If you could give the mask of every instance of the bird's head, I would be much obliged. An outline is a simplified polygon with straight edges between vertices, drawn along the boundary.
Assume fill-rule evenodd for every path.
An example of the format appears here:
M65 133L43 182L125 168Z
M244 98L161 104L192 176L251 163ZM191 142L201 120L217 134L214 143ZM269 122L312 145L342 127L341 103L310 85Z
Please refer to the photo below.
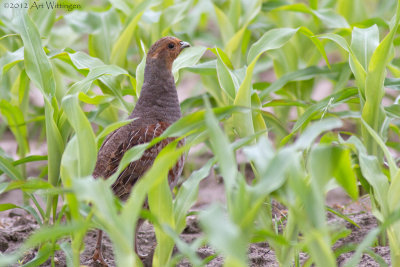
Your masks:
M167 68L171 70L173 61L177 58L181 51L185 48L190 47L189 43L180 40L180 39L173 37L163 37L153 44L150 49L147 55L147 61L152 60L156 60L161 63L165 63Z

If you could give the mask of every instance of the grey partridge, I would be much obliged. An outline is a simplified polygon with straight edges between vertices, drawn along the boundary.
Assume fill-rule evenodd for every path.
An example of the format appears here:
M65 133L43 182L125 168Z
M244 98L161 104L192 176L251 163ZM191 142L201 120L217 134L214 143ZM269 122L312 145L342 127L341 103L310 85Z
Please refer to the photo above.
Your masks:
M152 45L147 55L144 76L144 80L140 96L133 111L129 117L135 120L109 134L104 141L99 151L93 177L97 178L102 177L106 179L112 175L118 168L118 166L125 152L134 146L149 142L156 137L160 136L167 128L181 117L181 112L173 75L172 74L172 65L174 61L183 49L190 46L187 42L184 42L174 37L163 37ZM147 149L139 160L131 162L121 173L112 186L114 194L124 202L129 196L131 189L137 181L152 165L158 154L174 138L167 138ZM169 171L168 180L171 189L175 186L178 178L182 171L184 160L183 155L173 168ZM101 246L102 242L102 231L99 229L96 248L92 260L99 261L104 265L106 264L102 256ZM139 220L136 230L135 237L135 249L137 254L137 231L143 220ZM178 146L183 144L184 138L178 144Z

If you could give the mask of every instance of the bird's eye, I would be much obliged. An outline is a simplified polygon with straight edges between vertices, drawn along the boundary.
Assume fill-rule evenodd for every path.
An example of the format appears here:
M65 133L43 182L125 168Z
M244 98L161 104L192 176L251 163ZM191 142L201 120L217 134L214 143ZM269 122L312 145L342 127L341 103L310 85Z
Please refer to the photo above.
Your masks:
M176 46L172 43L169 43L168 46L169 49L172 49Z

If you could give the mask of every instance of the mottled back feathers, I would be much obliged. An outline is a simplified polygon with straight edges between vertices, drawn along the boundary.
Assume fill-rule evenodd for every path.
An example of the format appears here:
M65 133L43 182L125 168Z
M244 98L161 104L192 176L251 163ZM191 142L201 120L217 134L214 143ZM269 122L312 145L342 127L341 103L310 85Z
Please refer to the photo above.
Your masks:
M93 176L96 178L100 177L107 178L115 173L125 152L134 146L141 144L147 143L159 136L173 123L181 117L181 112L173 76L171 71L172 63L179 54L188 44L174 37L164 37L155 43L150 49L146 61L143 86L137 103L130 117L136 120L116 130L107 136L100 148ZM152 165L159 152L169 143L175 138L167 138L147 149L139 160L130 163L121 173L115 182L112 186L114 193L122 200L126 200L130 193L132 187L136 182ZM182 157L170 171L168 177L171 188L175 186L176 182L182 171L184 158ZM177 144L180 146L184 144L184 139Z

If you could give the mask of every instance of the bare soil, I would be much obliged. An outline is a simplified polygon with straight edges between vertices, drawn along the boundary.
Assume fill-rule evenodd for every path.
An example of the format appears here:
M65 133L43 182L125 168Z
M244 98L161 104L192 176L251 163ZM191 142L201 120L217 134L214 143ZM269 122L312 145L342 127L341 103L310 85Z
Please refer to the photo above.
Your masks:
M346 228L352 231L347 237L337 240L332 249L338 249L344 245L360 243L370 230L377 226L377 222L371 212L368 198L361 198L356 202L352 202L341 189L335 189L328 193L326 201L327 205L345 214L360 226L359 228L340 218L330 213L327 214L328 222L332 229ZM12 210L10 211L0 212L0 253L10 253L20 247L23 243L39 226L30 215L20 210ZM196 211L203 209L211 203L219 202L224 204L224 186L221 178L212 174L201 182L197 204L193 207ZM258 243L249 245L248 254L250 266L278 266L274 252L267 243ZM150 223L145 222L139 232L140 253L145 254L150 254L156 245L154 231ZM85 249L81 256L81 264L85 266L102 266L92 261L92 256L96 242L96 230L88 231L85 240ZM202 234L196 218L192 216L187 219L187 227L180 237L187 242L191 242ZM106 234L103 238L103 256L109 266L115 266L111 243ZM22 197L20 191L12 191L0 195L0 203L7 203L22 204ZM9 155L15 156L16 145L10 136L6 135L0 142L0 147ZM388 246L375 246L370 249L383 258L386 264L390 266L390 251ZM358 266L381 266L370 255L364 254ZM208 158L202 158L196 153L201 147L191 149L189 156L189 163L194 157L197 165L207 162ZM203 258L216 254L215 250L207 245L198 249L198 255ZM27 165L27 172L32 176L36 176L40 172L39 168L45 163L35 164L35 166ZM338 266L343 266L354 252L348 252L340 255L337 259ZM56 266L66 266L65 256L61 250L56 253ZM35 257L37 251L31 250L25 253L20 263L25 263ZM206 265L214 267L223 265L223 258L219 255ZM47 148L34 144L31 154L45 154ZM273 211L278 216L285 212L285 208L279 205L275 205ZM308 257L305 253L299 253L300 262L304 263ZM191 266L188 261L184 260L177 265L182 267ZM40 266L51 266L50 259ZM146 266L151 266L150 262L145 262Z
M359 244L368 233L372 229L377 226L376 220L369 210L369 205L367 197L356 202L350 202L346 195L339 190L334 190L328 194L327 203L346 214L361 227L359 228L338 217L334 214L328 213L328 221L334 230L343 226L352 231L347 237L338 240L332 248L337 249L346 244L354 243ZM33 218L28 214L19 210L13 210L0 213L0 251L3 253L9 253L17 249L29 236L34 231L39 227ZM248 254L250 266L278 266L274 252L267 243L256 243L249 246ZM200 191L199 200L195 207L196 209L200 209L209 203L211 198L216 196L215 201L223 201L221 197L222 185L216 178L211 176L202 182ZM142 226L139 232L139 241L140 245L139 250L144 254L150 254L156 245L155 237L153 228L150 223L145 222ZM96 242L96 231L92 230L87 233L85 240L85 249L81 256L81 264L88 266L101 266L100 264L92 261L92 256ZM181 238L187 242L191 242L202 234L195 216L189 216L187 222L187 227L181 235ZM106 261L109 266L115 266L111 243L108 237L104 235L103 242L103 255ZM382 257L390 267L390 251L388 246L375 246L370 249ZM372 258L368 254L363 255L359 266L381 266ZM205 258L216 253L214 249L208 246L204 246L198 250L198 254L201 258ZM338 266L343 266L354 252L348 252L340 255L337 260ZM56 253L56 266L66 266L65 257L61 250ZM223 265L223 258L220 255L207 264L207 266L214 267ZM22 262L26 262L35 257L37 251L31 250L25 253ZM10 194L0 197L3 203L10 198L15 198L15 194ZM300 263L304 263L308 258L305 253L299 253ZM280 212L285 212L280 205L275 205L274 210L278 216ZM177 265L182 267L191 266L188 261L184 260ZM51 266L50 259L40 266ZM151 266L150 262L145 262L145 266Z

